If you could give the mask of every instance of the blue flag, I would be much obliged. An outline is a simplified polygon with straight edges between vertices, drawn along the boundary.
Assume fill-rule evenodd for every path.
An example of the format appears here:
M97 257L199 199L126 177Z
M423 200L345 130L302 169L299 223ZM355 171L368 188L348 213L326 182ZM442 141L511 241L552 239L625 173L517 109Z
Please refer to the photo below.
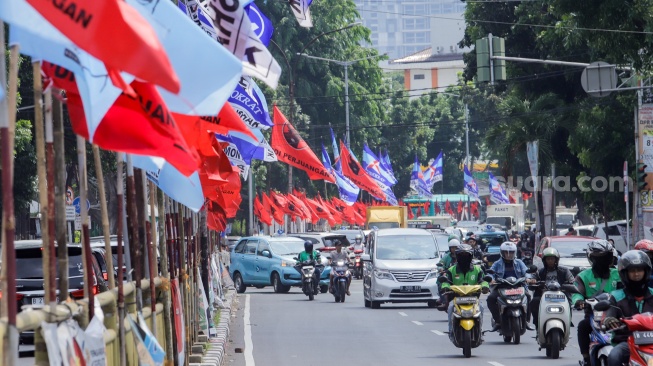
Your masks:
M391 187L393 184L393 180L381 165L379 158L371 151L365 142L364 147L362 161L362 167L377 184L379 186L386 196L386 201L393 205L397 205L398 202L392 191Z
M489 174L489 183L490 189L491 201L496 204L509 204L510 202L504 189L496 179L491 172Z
M268 112L267 103L261 90L250 77L243 76L229 97L229 102L236 112L247 125L252 129L267 129L273 125L273 123Z
M272 23L261 11L256 5L253 1L252 3L245 5L244 9L248 15L255 33L263 44L267 47L273 34L274 30Z
M395 174L394 173L389 156L387 150L386 150L385 154L381 155L380 153L379 157L382 161L386 170L390 173L392 177L394 177L395 182L397 182L398 181Z
M466 164L464 166L464 179L465 183L464 190L465 194L466 194L475 200L479 200L478 192L478 188L476 183L468 168Z
M248 175L250 167L250 163L245 161L243 156L234 141L231 137L216 133L215 136L219 142L223 142L229 144L222 149L232 165L238 167L240 171L240 176L245 180L247 180Z
M425 180L430 191L432 189L435 183L443 180L443 156L441 151L437 158L429 165L427 169L424 173Z
M351 180L343 175L341 171L337 171L333 168L328 154L323 144L322 147L322 160L324 165L326 169L332 172L336 179L336 184L338 187L340 199L348 205L352 205L356 202L358 195L360 191L360 188L354 184Z
M328 154L324 145L323 143L322 146L322 160L323 164L327 170L331 170L333 169L330 158Z
M334 170L339 172L342 173L342 169L340 159L338 146L336 142L335 136L333 131L330 126L330 131L332 139L332 148L334 156L333 166Z
M431 199L432 195L425 182L422 170L421 171L421 166L416 155L413 168L411 175L410 187L418 193L416 194L420 197Z
M157 86L157 88L170 110L178 113L194 115L217 115L235 87L242 73L243 67L241 62L223 47L207 37L203 33L188 17L183 16L171 1L155 1L125 0L128 4L132 6L151 24L161 24L163 27L154 27L157 33L174 69L178 76L181 84L181 89L178 95L173 94Z

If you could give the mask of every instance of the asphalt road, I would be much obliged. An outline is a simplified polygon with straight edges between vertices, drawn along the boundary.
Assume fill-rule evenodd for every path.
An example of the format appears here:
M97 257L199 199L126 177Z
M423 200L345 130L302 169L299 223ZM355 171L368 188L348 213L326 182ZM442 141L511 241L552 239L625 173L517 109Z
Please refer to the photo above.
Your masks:
M246 294L239 294L238 311L232 314L231 333L224 365L236 366L319 365L348 364L363 365L485 365L500 366L577 365L580 358L576 337L576 328L572 328L572 338L557 360L547 359L544 350L538 351L533 332L527 331L519 345L505 344L497 333L486 333L484 344L472 350L472 357L466 360L462 355L462 350L453 346L445 333L447 329L447 314L420 304L384 304L377 310L365 308L363 304L362 281L354 280L351 287L352 296L347 297L345 304L335 303L332 294L319 294L312 303L298 288L293 288L289 294L276 294L268 287L261 289L247 288ZM490 314L486 308L484 319L484 329L490 329ZM575 324L582 318L582 312L575 311L573 317Z

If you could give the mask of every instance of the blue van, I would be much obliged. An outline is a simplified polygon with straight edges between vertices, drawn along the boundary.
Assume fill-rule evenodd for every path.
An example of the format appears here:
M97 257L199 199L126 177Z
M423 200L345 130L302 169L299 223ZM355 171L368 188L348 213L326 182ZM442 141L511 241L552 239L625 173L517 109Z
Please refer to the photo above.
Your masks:
M279 236L272 237L268 236L243 237L234 247L230 255L230 264L229 271L238 293L243 293L249 285L258 288L272 285L275 293L287 293L291 286L301 286L301 275L294 267L297 261L293 258L298 256L300 252L304 251L304 240L295 237ZM323 258L322 263L325 267L320 279L320 290L323 294L328 291L329 277L331 269L327 264L326 258Z

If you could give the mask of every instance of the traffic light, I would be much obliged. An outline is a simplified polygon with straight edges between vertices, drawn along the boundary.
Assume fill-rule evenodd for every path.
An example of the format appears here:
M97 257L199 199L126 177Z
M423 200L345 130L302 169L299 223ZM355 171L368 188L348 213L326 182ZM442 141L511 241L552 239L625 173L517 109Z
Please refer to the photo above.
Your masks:
M646 183L647 174L645 171L647 167L647 165L643 163L637 163L637 173L636 171L637 177L636 175L637 181L637 186L639 191L649 190L649 187L647 187L647 181Z
M488 37L484 37L484 38L476 40L477 73L477 82L486 82L491 80L490 65L490 46ZM493 60L494 68L494 80L506 80L506 65L505 60ZM504 38L496 37L492 37L492 56L505 56L505 42Z

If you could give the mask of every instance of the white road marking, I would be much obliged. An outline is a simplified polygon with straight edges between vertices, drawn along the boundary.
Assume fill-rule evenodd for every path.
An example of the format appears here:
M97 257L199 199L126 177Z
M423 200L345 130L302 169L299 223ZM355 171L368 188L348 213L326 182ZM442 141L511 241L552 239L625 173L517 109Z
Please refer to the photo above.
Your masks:
M255 366L255 362L253 356L253 346L252 333L250 321L250 294L246 295L244 314L244 327L245 357L245 364L248 366Z
M411 322L417 325L421 325L420 326L424 324L418 321L413 321Z
M494 366L504 366L503 364L496 362L492 361L488 361L488 363Z
M442 332L437 330L431 330L431 332L437 335L442 336L446 334Z
M406 317L408 315L406 313L402 312L398 312L399 315Z

